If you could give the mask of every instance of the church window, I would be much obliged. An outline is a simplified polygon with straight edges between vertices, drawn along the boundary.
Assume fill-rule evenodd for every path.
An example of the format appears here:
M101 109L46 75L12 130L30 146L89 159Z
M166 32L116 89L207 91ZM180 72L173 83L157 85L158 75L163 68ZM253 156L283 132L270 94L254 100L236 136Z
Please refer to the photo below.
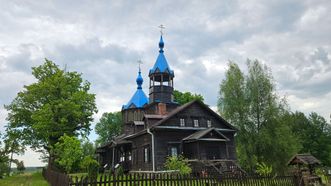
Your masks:
M210 128L212 127L211 122L211 120L207 120L207 127Z
M130 151L129 151L127 155L128 160L131 161L132 159L132 155Z
M195 119L194 120L194 127L199 127L199 120Z
M125 158L125 157L124 153L121 153L120 156L120 162L124 162Z
M180 118L180 126L183 127L185 126L185 119L184 118Z
M150 148L146 147L144 149L144 162L149 162L150 157L149 156L149 149Z
M171 154L169 155L173 156L177 156L178 155L178 151L177 147L173 146L171 148Z

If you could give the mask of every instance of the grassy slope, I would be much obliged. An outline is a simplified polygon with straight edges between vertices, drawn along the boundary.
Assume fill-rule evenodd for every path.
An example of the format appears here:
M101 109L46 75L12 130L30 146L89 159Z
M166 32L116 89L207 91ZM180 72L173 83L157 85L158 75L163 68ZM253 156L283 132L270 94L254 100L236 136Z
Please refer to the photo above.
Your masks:
M40 172L35 172L33 173L26 173L21 175L17 175L13 176L0 180L0 185L3 186L49 186L49 184L47 182L42 176Z

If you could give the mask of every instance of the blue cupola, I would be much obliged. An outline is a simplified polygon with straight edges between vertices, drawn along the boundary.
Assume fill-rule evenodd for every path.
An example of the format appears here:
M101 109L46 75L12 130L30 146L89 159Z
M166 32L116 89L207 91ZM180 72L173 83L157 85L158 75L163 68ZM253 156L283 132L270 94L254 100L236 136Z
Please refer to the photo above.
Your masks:
M173 85L174 71L170 68L166 59L164 55L164 43L162 35L161 35L159 43L159 53L155 63L152 69L150 69L149 74L150 82L149 103L156 103L154 102L163 103L173 103Z
M141 72L139 67L139 70L138 75L136 81L137 85L137 89L136 91L130 100L126 105L123 105L122 110L132 108L141 108L146 104L148 104L148 97L147 97L142 89L143 79L141 75Z
M161 35L159 43L159 54L154 65L152 69L150 69L149 74L150 75L154 73L166 73L172 76L174 76L174 74L173 70L171 70L164 55L164 49L163 51L164 45L164 43L162 35Z

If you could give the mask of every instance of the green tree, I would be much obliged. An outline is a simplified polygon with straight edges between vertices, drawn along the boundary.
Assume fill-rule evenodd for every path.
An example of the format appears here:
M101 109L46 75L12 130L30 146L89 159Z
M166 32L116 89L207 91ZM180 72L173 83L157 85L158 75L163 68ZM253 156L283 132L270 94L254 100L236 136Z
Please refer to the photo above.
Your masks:
M198 94L193 94L190 92L181 92L177 90L175 90L173 91L174 99L178 104L182 105L189 102L194 100L198 100L202 102L204 101L204 99L202 95Z
M4 137L4 142L5 146L4 150L9 157L9 168L8 166L9 173L9 175L11 171L11 167L10 169L12 162L13 162L17 164L18 163L14 161L13 156L15 154L22 155L26 149L26 148L20 136L21 135L19 131L14 129L11 130L7 128L6 131L6 133Z
M78 170L81 161L83 156L83 152L82 150L80 141L75 137L71 137L64 134L54 146L52 149L53 154L54 152L55 158L56 156L55 161L60 167L64 169L66 173L70 173L75 170Z
M17 169L20 173L24 172L25 168L24 163L23 161L17 161L16 166L17 164Z
M276 172L284 172L284 165L289 158L298 150L299 146L297 138L293 135L290 127L283 122L283 116L288 112L287 107L286 100L280 100L275 91L275 87L271 73L267 67L256 60L254 61L248 60L247 64L248 68L248 75L244 75L236 64L232 62L229 63L229 68L226 73L226 77L220 85L220 97L218 103L218 110L225 118L238 127L239 131L236 140L238 156L241 165L248 170L252 171L255 169L258 162L264 162L273 167Z
M96 134L98 134L98 139L97 137L96 143L100 145L100 144L104 144L111 141L114 137L120 134L122 129L122 117L121 112L111 112L107 113L103 113L103 114L98 123L96 124L95 129Z
M94 144L87 140L82 140L81 143L83 153L83 157L89 156L94 157L95 155L95 149L96 151Z
M2 134L0 132L0 140L1 138L0 143L0 179L5 178L3 177L7 174L9 174L9 164L10 158L9 160L8 152L7 152L5 147L2 145L4 145L3 142L2 138L3 138Z
M317 157L319 159L326 165L331 166L331 127L323 117L314 112L313 112L309 114L309 118L310 124L306 133L307 135L303 145L303 149L307 152L309 152L313 155Z
M51 61L45 59L45 63L37 67L32 67L32 75L38 80L30 85L24 86L24 88L10 104L5 106L9 113L7 118L10 122L7 128L10 130L15 130L20 133L20 137L24 142L24 144L29 145L34 149L41 149L49 155L49 164L52 164L52 154L50 154L51 147L58 142L59 138L64 134L71 136L76 136L80 134L87 134L90 130L90 122L93 120L92 115L97 112L95 101L95 95L88 92L90 88L90 83L81 79L81 74L74 72L69 72L61 69Z

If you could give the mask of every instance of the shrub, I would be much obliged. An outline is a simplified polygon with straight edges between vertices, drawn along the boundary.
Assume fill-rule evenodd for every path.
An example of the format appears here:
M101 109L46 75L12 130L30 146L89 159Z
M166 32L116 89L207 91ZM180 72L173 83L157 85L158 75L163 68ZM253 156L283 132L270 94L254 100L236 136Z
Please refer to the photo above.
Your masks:
M266 165L263 161L262 163L257 163L256 166L257 166L256 173L257 173L261 176L267 176L271 174L272 172L272 166L270 166Z
M99 163L94 159L90 156L86 156L82 161L80 167L81 165L81 169L86 171L88 173L88 177L97 178L99 166Z
M164 166L166 170L178 170L180 174L189 174L193 171L192 170L188 162L184 157L180 155L181 156L169 156L166 161Z
M122 165L119 165L115 171L116 176L120 176L124 175L124 169Z

